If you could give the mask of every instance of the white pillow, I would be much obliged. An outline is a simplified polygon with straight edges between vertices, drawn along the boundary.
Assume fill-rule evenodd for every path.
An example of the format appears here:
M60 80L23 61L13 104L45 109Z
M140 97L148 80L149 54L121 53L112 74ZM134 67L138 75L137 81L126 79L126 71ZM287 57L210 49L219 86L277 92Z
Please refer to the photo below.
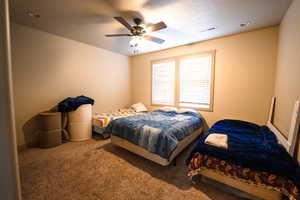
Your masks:
M137 103L132 105L131 104L131 108L135 110L137 112L146 112L147 110L147 109L143 103Z

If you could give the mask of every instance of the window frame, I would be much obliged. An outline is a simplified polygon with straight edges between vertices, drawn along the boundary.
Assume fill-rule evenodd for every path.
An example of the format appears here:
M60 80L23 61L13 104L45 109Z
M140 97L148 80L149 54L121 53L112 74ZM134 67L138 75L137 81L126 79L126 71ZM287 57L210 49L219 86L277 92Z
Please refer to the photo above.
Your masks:
M191 108L200 111L204 111L213 112L214 103L214 99L215 71L215 60L216 50L210 50L212 51L207 51L188 54L177 56L170 57L161 59L153 60L150 62L151 68L150 66L151 74L151 85L150 83L151 90L150 88L151 94L151 106L170 106L180 108ZM203 108L195 106L184 106L180 105L180 61L183 59L197 57L203 57L206 56L211 56L211 71L210 92L210 103L208 107L209 108ZM153 90L152 92L153 84L153 64L157 64L167 62L171 62L174 61L175 63L175 75L174 82L175 80L174 86L175 84L174 99L174 105L157 104L153 104L152 100L153 98Z

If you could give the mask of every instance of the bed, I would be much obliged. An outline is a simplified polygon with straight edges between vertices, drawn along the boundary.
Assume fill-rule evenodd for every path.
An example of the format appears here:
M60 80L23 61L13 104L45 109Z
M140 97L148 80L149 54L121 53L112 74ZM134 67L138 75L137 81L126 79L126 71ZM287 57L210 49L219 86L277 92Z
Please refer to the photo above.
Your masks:
M190 111L181 111L183 112L173 111L158 110L146 113L139 115L134 115L127 117L116 119L110 122L104 131L112 133L111 140L112 144L119 146L143 157L164 166L169 165L176 157L182 151L202 133L204 120L199 113Z
M299 101L296 102L293 114L289 136L286 140L272 123L274 104L275 106L275 98L273 98L268 121L266 126L261 126L248 122L236 120L222 120L214 124L208 132L201 137L187 160L188 170L188 175L191 177L198 175L206 177L231 186L261 199L272 200L278 200L285 196L289 197L290 200L300 199L299 193L300 183L300 166L292 157L295 147L299 124ZM228 141L228 148L222 148L207 144L206 140L211 134L217 134L227 135Z

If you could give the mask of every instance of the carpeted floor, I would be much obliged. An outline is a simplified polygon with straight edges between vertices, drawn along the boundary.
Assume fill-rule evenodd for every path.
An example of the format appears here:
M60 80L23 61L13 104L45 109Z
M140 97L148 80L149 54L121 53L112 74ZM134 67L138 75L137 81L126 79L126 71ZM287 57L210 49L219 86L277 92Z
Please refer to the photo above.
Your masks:
M184 151L177 160L177 165L165 167L156 164L118 147L112 145L109 140L97 140L93 139L86 142L66 143L57 147L49 149L45 149L33 148L23 151L19 154L22 190L24 200L181 200L185 199L192 200L236 200L240 198L214 185L197 181L195 185L186 175L186 170L183 163L192 147Z

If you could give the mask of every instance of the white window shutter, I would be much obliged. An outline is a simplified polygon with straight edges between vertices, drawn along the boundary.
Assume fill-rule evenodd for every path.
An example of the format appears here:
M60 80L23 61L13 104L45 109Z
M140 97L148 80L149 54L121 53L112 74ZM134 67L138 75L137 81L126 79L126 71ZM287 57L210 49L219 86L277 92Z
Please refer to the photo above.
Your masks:
M179 102L181 106L188 106L197 105L204 108L209 108L210 103L211 90L211 86L212 60L212 56L211 55L207 56L203 56L187 58L180 59L180 97Z
M163 62L155 64L152 65L152 104L170 105L174 105L175 85L175 61L170 61L168 62Z

